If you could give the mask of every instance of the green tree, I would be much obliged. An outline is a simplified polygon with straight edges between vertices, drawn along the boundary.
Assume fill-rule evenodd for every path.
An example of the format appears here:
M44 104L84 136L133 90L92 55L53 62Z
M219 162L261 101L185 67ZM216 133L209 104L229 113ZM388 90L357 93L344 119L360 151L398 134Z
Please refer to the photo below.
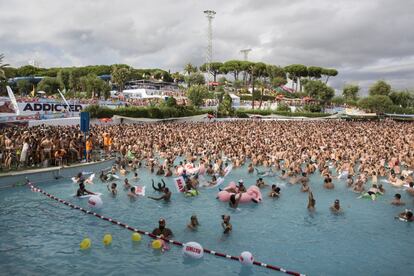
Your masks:
M112 68L111 77L111 81L116 84L119 92L122 92L124 89L125 84L129 79L130 81L131 73L131 69L130 67L126 67L121 65L122 66L115 66Z
M48 94L50 95L54 94L58 92L58 89L62 89L63 87L62 83L56 78L52 77L44 77L37 85L37 90L40 91L44 91Z
M42 70L42 69L29 65L25 65L27 66L23 66L19 68L18 68L17 72L17 76L23 76L21 77L30 76L35 76L38 72Z
M21 95L27 95L31 90L32 92L33 87L32 83L30 81L26 80L22 79L24 80L21 80L17 81L17 87L20 94Z
M110 93L110 86L104 81L100 79L100 78L93 74L89 74L89 75L81 77L80 80L80 84L83 92L86 92L88 98L93 98L97 97L100 98L101 96L105 98L108 98Z
M337 105L343 105L345 102L345 98L341 96L336 96L331 99L331 103Z
M175 107L177 106L177 102L175 98L171 96L167 98L166 103L165 101L166 106L171 107Z
M201 85L205 84L205 79L203 75L201 73L197 72L196 73L192 73L188 76L185 79L188 85L188 87L190 87L194 85Z
M57 78L62 84L64 88L65 89L69 89L70 85L70 72L67 70L59 70L58 75L57 73Z
M171 75L171 76L173 80L175 83L179 83L184 82L185 78L184 75L180 74L182 73L176 72L172 74Z
M223 65L223 63L219 62L213 62L209 64L206 63L199 67L202 72L210 73L213 77L213 81L216 82L217 75L218 75L222 73L221 69ZM209 65L209 69L208 67ZM207 72L208 71L210 72Z
M394 91L389 94L390 99L392 100L395 105L403 107L403 108L412 107L414 106L414 93L410 93L409 91L402 91L400 92Z
M342 94L346 101L347 100L354 100L354 101L358 99L358 94L360 89L358 85L348 84L349 85L345 85L343 89Z
M192 65L193 64L189 63L185 65L184 69L185 73L189 76L192 73L196 73L197 71L197 67Z
M2 79L6 79L5 68L10 65L9 64L5 64L3 63L4 55L5 54L0 54L0 82Z
M383 95L387 96L389 95L391 91L391 87L389 84L382 80L379 80L369 88L369 94L370 96L379 95Z
M278 87L286 84L287 82L288 81L284 78L278 77L276 77L272 79L272 86L274 87Z
M307 68L308 72L308 77L311 79L320 79L321 77L322 72L322 68L317 66L310 66Z
M294 89L297 93L298 89L298 82L299 84L299 91L301 91L302 90L300 86L300 79L308 76L308 68L305 66L301 64L291 64L293 65L286 66L284 69L285 71L288 75L289 79L291 79L292 83L292 89ZM294 84L296 84L296 87L294 87Z
M226 92L223 97L224 98L220 101L219 108L219 112L222 114L227 115L225 116L232 115L234 111L234 110L232 106L232 99L230 95Z
M366 111L370 112L374 112L378 114L380 113L384 113L389 108L393 105L393 103L389 97L385 95L373 95L360 99L358 102L358 106Z
M202 85L197 85L199 84L195 85L192 85L187 91L187 96L188 98L191 102L193 106L198 107L202 105L203 103L203 99L205 99L208 95L208 91L206 87Z
M229 73L233 74L234 80L238 81L239 79L239 75L242 70L242 62L238 60L231 60L224 62L222 67L221 70L222 72Z
M334 96L335 95L335 91L330 87L326 85L326 84L319 80L309 80L304 87L305 91L306 94L311 97L320 101L324 104L325 104L331 100Z
M338 75L338 71L336 69L322 68L321 74L325 76L326 77L325 84L327 84L329 80L330 77L336 76Z

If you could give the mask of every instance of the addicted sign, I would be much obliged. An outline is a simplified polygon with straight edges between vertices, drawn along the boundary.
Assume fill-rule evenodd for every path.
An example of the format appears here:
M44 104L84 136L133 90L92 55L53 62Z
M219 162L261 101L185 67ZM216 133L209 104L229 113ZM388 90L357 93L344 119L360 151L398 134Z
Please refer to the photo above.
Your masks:
M67 104L55 103L25 103L25 105L23 108L23 112L63 112L66 110L74 112L78 112L82 111L83 107L82 105L78 104L69 105L69 109Z

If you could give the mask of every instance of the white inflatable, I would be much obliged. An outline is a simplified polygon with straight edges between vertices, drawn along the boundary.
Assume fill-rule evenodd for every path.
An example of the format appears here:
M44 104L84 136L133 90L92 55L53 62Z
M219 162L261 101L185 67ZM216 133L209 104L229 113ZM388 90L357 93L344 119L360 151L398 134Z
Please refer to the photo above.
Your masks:
M96 195L92 195L89 199L88 202L88 206L92 208L96 208L98 209L102 207L103 203L100 197Z
M184 255L185 256L197 259L199 259L203 257L203 252L204 254L203 248L199 243L195 242L188 242L183 245L183 247L182 251Z
M95 175L93 172L84 182L87 184L93 184L93 180L95 176ZM78 178L76 177L72 177L71 179L75 185L76 184L78 183Z
M134 186L135 188L135 194L143 196L145 196L145 192L146 186L140 187L142 186Z
M228 175L232 170L233 166L231 163L230 165L226 167L224 171L225 173L224 177L228 176Z
M338 179L347 179L347 178L349 174L349 172L348 171L345 171L341 172L341 173L338 177Z
M239 261L244 265L245 265L249 266L253 264L254 260L252 253L248 252L249 251L245 251L241 253L239 257Z
M90 194L85 195L77 197L80 198L82 199L83 198L89 198L93 196L98 196L98 197L102 195L102 193L95 193L94 195ZM71 195L75 197L76 197L76 194Z

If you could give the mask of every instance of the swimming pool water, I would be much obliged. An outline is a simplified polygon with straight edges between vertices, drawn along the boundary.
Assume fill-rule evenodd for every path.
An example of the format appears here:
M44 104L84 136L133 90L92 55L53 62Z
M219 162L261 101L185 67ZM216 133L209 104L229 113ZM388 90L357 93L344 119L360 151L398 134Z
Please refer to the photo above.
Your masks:
M103 193L102 198L104 205L98 212L142 230L152 231L161 216L167 220L167 225L174 233L174 239L183 242L196 241L206 248L233 255L237 255L246 250L252 252L256 260L310 275L411 275L414 268L412 257L414 245L413 224L395 220L394 216L406 208L413 208L413 199L400 190L407 205L403 207L396 207L389 204L396 189L385 184L386 194L376 201L357 199L357 195L347 189L342 181L334 180L335 190L322 189L323 180L318 173L311 176L311 184L316 201L316 213L310 214L307 210L307 193L300 192L300 185L290 185L277 178L264 178L267 184L277 183L282 186L281 199L267 198L268 188L262 190L264 201L259 204L240 204L240 210L231 210L226 204L215 199L218 189L201 189L199 197L187 198L177 193L171 178L164 178L173 193L171 203L166 203L141 197L131 203L122 187L123 181L118 181L118 197L112 198L107 191L106 185L96 179L95 184L86 186L90 190ZM152 250L149 246L150 239L145 236L139 244L132 243L130 231L65 206L25 187L17 187L0 191L0 212L1 216L0 233L0 274L11 275L87 275L118 275L134 273L145 275L275 275L283 274L260 267L244 268L238 262L212 256L207 254L200 260L190 260L182 257L181 248L171 245L171 250L163 253ZM48 183L38 183L39 187L52 194L82 207L87 207L87 200L72 197L77 187L67 178ZM243 177L246 186L254 185L257 175L247 175L247 168L243 167L232 171L222 186ZM162 179L149 173L148 169L140 169L138 184L147 186L147 195L159 195L151 189L151 177L156 181ZM221 214L230 214L233 231L229 236L222 235ZM192 214L197 214L201 227L195 232L187 231L186 226ZM330 213L329 207L337 197L340 201L345 213L338 216ZM84 251L79 250L79 244L85 236L92 240L91 249ZM105 233L110 233L113 237L112 245L105 247L102 242Z

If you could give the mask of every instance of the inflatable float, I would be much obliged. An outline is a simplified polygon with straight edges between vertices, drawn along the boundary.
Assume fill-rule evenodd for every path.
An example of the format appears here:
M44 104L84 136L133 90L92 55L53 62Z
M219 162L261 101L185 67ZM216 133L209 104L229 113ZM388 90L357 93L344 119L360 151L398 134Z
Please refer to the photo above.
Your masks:
M93 173L86 179L85 179L84 183L87 184L93 184L93 180L95 176L95 174ZM76 177L72 177L71 179L75 185L76 184L77 184L79 179Z
M256 186L250 186L245 193L242 193L240 201L242 203L247 203L252 201L256 203L260 203L262 199L262 195L259 188ZM234 190L238 191L238 188L235 182L231 182L226 188L218 193L217 196L218 199L223 202L228 202L230 199L231 195L236 193L230 192L228 191Z
M102 193L96 193L92 194L89 194L77 197L77 196L78 195L74 194L71 196L75 197L82 199L85 198L89 198L93 196L98 196L98 197L102 195Z

